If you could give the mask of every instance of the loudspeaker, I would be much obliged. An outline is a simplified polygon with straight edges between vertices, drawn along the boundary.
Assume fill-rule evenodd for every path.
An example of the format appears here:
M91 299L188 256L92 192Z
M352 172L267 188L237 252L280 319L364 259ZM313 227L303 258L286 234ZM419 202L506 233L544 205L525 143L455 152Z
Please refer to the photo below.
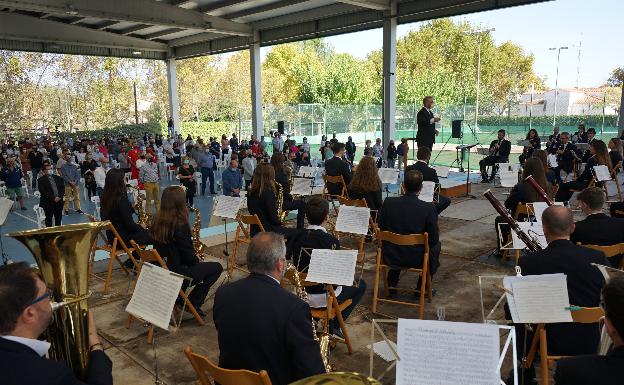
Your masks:
M278 131L280 134L284 134L284 121L278 121L277 123L278 127Z
M454 138L461 138L462 136L462 120L453 120L452 123L452 133L451 137Z

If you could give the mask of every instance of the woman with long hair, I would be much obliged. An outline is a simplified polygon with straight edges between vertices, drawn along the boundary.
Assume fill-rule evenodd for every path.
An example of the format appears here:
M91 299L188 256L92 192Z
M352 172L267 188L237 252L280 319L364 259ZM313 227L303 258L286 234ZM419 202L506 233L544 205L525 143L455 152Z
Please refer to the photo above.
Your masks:
M615 167L623 160L623 156L622 141L618 138L613 138L608 142L609 154L612 166Z
M270 160L270 164L273 166L275 174L275 181L282 185L283 201L282 210L286 211L297 210L297 229L304 229L305 213L305 202L302 200L294 199L290 192L291 191L290 180L290 175L293 171L289 171L285 166L285 156L281 153L274 153Z
M546 173L546 178L549 183L554 185L557 181L557 177L555 171L548 166L548 154L546 150L538 149L532 152L531 158L536 158L541 161L544 169Z
M218 279L224 268L217 262L200 262L193 245L191 230L188 217L188 210L186 204L186 193L182 187L173 185L166 188L163 192L160 208L154 219L151 229L151 234L154 241L154 246L161 257L165 258L168 268L174 272L192 278L193 291L188 295L189 300L201 316L206 316L201 308L211 287ZM185 291L190 282L185 280L181 289ZM179 297L176 303L181 306L184 301Z
M127 195L127 183L124 171L120 169L112 169L107 172L104 187L101 198L101 203L100 216L102 220L109 220L115 228L126 245L130 245L130 240L134 240L138 244L143 245L152 244L152 239L148 231L134 221L133 215L135 211ZM107 236L110 244L113 240L113 233L107 230ZM130 259L126 262L126 266L132 267L132 263Z
M522 165L532 154L536 150L541 149L541 141L536 129L530 129L527 134L525 139L529 143L523 147L523 153L519 156L519 160Z
M273 166L268 163L259 163L254 172L252 182L247 194L247 203L250 214L258 216L265 230L268 231L280 233L284 235L288 238L297 232L297 230L284 227L281 222L278 216L276 202L277 191L275 185L275 171ZM259 226L251 225L251 234L252 236L259 232Z
M190 158L187 156L185 156L182 161L182 165L178 169L178 173L177 175L181 185L186 188L186 202L189 207L193 207L193 201L196 190L195 170L191 164L190 166Z
M612 168L611 162L606 143L601 140L593 140L589 149L591 156L586 163L584 171L573 181L562 183L556 195L556 201L568 201L574 193L570 190L581 190L588 186L594 175L594 166L606 165L610 171ZM597 182L597 185L602 184Z
M353 174L351 181L348 186L349 197L352 199L365 199L369 208L372 210L380 210L382 205L382 184L378 174L378 170L376 166L374 158L371 156L364 156L360 161Z

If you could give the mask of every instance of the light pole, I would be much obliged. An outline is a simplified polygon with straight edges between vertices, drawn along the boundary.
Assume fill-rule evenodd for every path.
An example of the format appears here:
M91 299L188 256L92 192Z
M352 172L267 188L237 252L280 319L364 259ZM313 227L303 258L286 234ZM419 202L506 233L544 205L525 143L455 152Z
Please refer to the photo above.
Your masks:
M487 29L479 30L475 31L465 33L471 35L478 35L477 54L477 69L476 92L475 108L474 117L474 130L477 131L478 115L479 102L480 84L480 80L481 58L481 35L485 33L489 33L490 32L495 31L495 28L491 28Z
M548 49L552 51L557 50L557 60L556 69L555 90L554 108L553 117L553 127L557 126L556 125L557 104L558 94L558 76L559 70L560 54L561 50L567 50L568 48L567 46L564 46L560 47L552 47Z

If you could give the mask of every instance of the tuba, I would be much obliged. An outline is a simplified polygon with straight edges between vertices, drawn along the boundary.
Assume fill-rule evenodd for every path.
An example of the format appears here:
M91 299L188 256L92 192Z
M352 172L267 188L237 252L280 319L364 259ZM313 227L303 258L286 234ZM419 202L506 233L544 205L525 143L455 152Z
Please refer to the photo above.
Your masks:
M105 221L59 226L11 233L7 234L24 244L32 253L46 285L53 293L52 309L56 311L53 322L46 331L47 340L52 344L49 353L51 359L63 361L70 367L79 379L85 379L89 352L88 325L88 277L89 257L92 246L98 234L103 227L108 226L111 222Z
M348 372L336 372L332 373L321 374L305 378L295 382L289 385L381 385L381 383L373 378L358 373Z
M192 237L192 241L195 253L199 260L204 260L204 255L207 251L208 247L200 240L201 220L201 215L199 209L194 207L189 208L195 213L195 217L191 231Z

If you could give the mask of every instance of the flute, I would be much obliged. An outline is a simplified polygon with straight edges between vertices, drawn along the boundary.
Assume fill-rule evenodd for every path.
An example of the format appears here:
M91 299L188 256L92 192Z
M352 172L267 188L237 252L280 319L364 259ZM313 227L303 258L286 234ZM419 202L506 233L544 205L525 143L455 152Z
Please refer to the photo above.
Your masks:
M494 197L493 193L489 189L482 195L490 202L494 208L505 220L509 225L513 231L517 234L519 239L522 240L530 251L534 252L542 250L541 246L536 240L532 238L521 229L518 224L515 220L498 200Z
M552 206L554 203L548 196L544 189L536 182L532 176L533 175L530 175L524 180L529 183L533 189L537 192L544 202L546 202L548 206Z

